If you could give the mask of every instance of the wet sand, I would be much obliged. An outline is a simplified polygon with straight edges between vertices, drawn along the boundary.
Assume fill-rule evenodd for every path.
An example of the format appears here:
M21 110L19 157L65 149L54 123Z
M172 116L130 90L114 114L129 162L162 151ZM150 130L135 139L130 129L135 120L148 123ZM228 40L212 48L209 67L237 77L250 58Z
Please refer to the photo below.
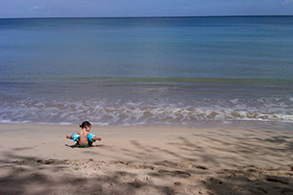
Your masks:
M87 148L73 148L74 142L64 137L78 130L78 126L15 124L0 124L0 130L0 194L77 194L81 193L94 194L244 194L293 194L293 131L252 130L216 129L208 129L153 127L92 127L92 132L102 138L102 142L95 142L93 147Z

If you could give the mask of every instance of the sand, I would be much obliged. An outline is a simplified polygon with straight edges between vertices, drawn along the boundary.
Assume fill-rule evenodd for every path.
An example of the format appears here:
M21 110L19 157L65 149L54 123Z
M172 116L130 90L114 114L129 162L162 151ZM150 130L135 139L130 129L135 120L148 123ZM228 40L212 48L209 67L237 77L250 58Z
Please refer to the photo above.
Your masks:
M92 132L102 138L102 142L95 142L92 148L73 148L74 142L65 138L65 135L69 135L78 130L78 126L66 126L19 124L0 124L0 194L141 194L250 194L293 194L293 131L246 130L228 129L208 129L153 127L92 127Z

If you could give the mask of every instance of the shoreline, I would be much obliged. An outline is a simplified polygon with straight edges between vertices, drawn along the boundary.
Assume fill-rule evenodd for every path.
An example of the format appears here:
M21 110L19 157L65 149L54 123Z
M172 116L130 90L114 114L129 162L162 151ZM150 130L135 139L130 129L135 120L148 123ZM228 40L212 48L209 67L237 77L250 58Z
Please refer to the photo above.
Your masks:
M219 129L238 130L253 130L266 131L264 130L274 131L293 132L293 130L290 129L293 124L292 122L276 121L264 121L258 120L260 121L246 120L233 120L229 121L215 120L204 120L200 121L196 121L193 126L189 125L179 125L175 126L174 124L164 124L160 125L154 124L140 124L118 125L102 125L99 123L91 122L94 128L100 128L98 129L105 128L173 128L194 129L210 129L215 130ZM56 126L67 127L78 128L80 124L66 123L55 123L33 122L0 122L0 126L11 125L30 125L35 126L33 125L46 126Z
M1 140L0 147L0 194L7 194L11 193L18 194L51 193L62 194L66 193L77 194L82 192L104 194L240 194L289 194L293 192L293 132L286 131L223 129L206 129L171 127L92 127L91 132L102 138L102 142L95 142L94 147L86 148L71 148L74 142L65 138L66 135L78 130L76 126L17 124L0 124L0 132Z

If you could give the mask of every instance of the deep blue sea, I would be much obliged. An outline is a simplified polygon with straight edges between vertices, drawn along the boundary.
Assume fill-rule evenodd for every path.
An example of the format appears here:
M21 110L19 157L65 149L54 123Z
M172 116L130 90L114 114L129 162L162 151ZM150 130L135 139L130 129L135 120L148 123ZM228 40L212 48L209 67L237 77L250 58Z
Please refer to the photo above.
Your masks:
M285 16L279 17L201 17L157 18L72 18L30 19L0 19L0 123L37 123L60 124L78 124L86 119L98 126L161 126L261 128L293 130L293 17Z

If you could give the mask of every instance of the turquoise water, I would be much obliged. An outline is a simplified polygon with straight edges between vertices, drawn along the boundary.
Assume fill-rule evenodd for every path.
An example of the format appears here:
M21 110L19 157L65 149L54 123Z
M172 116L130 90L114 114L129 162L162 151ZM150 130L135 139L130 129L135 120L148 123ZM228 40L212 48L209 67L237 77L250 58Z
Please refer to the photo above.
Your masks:
M293 17L190 17L186 18L83 18L37 19L0 19L0 122L17 122L76 124L83 120L89 120L96 125L128 126L133 125L176 126L219 125L243 124L243 126L269 126L273 128L292 128L293 117Z

